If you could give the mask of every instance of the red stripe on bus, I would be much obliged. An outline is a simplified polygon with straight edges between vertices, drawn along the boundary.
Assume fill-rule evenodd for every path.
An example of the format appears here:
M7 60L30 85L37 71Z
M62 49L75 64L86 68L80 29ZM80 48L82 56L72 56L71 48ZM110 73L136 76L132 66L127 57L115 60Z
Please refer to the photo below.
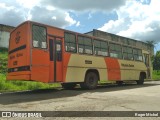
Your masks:
M111 58L106 58L105 61L107 69L108 75L108 80L120 80L121 79L120 66L118 60L119 59Z
M69 53L64 53L64 57L63 66L64 67L63 72L63 82L67 81L66 80L67 72L68 65L70 58L71 54Z

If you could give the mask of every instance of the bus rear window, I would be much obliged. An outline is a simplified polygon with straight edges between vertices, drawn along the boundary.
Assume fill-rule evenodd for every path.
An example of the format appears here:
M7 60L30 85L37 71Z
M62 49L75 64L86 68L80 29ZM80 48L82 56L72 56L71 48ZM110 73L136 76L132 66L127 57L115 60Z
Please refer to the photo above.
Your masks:
M33 47L38 48L42 48L43 49L47 48L47 41L46 32L46 28L41 26L35 25L33 25L32 28L32 34L33 38L32 36L33 40Z

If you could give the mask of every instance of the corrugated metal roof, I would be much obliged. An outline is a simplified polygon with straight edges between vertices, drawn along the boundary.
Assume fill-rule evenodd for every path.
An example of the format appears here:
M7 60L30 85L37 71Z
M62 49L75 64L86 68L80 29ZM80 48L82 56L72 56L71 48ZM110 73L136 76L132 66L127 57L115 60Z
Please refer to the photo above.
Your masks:
M15 27L7 25L1 24L0 25L0 31L2 31L11 32Z

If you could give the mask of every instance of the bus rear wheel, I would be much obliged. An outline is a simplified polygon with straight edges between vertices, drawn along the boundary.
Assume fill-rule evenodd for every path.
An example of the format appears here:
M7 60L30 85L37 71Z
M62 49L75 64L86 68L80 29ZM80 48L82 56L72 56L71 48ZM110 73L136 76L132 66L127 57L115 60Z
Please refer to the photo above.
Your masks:
M136 81L138 85L143 85L144 81L144 75L142 74L140 74L139 80Z
M85 81L82 83L80 83L81 88L84 89L95 89L97 86L98 82L98 78L97 74L93 72L89 72L89 74L88 72L85 78Z
M62 87L65 89L66 89L70 90L75 88L76 87L76 83L61 83Z
M123 85L123 81L116 81L116 84L120 86Z

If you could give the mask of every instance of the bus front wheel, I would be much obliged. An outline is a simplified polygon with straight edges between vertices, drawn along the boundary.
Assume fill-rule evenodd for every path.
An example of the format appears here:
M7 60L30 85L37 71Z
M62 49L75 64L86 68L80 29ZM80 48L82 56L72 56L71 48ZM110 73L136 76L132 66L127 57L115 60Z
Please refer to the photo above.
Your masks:
M95 89L97 86L98 82L98 78L97 74L93 72L89 72L89 74L88 72L85 78L85 81L82 83L80 85L82 89Z
M64 89L69 89L67 90L74 89L76 87L76 83L61 83L61 84Z
M142 74L140 74L139 80L136 81L138 85L142 85L144 82L144 75Z

